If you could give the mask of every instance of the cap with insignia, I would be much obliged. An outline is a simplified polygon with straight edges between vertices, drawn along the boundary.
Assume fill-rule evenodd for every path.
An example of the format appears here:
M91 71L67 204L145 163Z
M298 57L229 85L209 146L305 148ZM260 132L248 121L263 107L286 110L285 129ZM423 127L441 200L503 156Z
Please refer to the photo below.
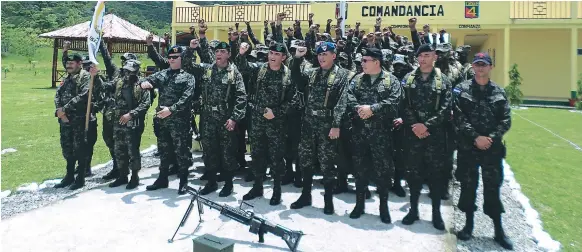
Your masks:
M269 50L285 54L287 53L286 47L281 43L277 42L269 47Z
M135 60L129 60L127 61L126 61L123 67L123 69L127 70L131 72L135 72L140 70L141 63L139 61Z
M427 43L422 45L417 49L416 56L420 55L422 53L430 52L434 52L435 50L434 46L431 44Z
M67 61L74 61L81 62L83 61L83 57L79 54L78 53L74 53L70 55L69 54Z
M222 42L222 41L220 42L216 45L215 50L224 49L228 51L230 51L230 45L226 42Z
M451 50L452 48L451 44L447 43L443 43L441 44L437 44L436 49L434 50L442 52L447 52Z
M380 49L374 48L366 48L362 50L362 54L363 58L365 56L371 57L378 60L382 60L383 56L382 52Z
M183 48L182 47L178 45L175 45L170 48L169 47L168 54L168 55L173 54L181 54L183 52Z
M133 53L124 53L120 58L123 60L137 60L137 56Z
M401 64L405 65L407 64L406 61L405 55L399 54L395 54L393 60L392 64L394 65L397 64Z
M490 56L486 53L480 52L476 54L475 55L472 64L479 63L484 63L488 65L492 65L492 60Z
M316 48L316 53L318 54L326 52L331 52L335 53L335 51L336 47L334 43L330 42L321 42Z

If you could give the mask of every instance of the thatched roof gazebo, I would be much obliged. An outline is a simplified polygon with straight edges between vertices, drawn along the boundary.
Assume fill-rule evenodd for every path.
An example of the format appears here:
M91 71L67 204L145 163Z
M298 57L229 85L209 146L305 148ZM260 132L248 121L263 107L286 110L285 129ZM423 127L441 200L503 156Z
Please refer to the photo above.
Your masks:
M147 53L147 47L145 39L150 32L140 28L113 14L106 14L103 20L103 33L102 37L110 54L115 53L123 53L127 52L138 53ZM87 34L90 21L79 24L46 33L40 34L39 37L54 39L52 87L55 87L62 79L66 75L66 71L62 70L58 70L58 65L60 61L58 54L58 50L63 48L64 41L71 41L69 50L80 51L87 52ZM154 46L159 47L165 47L165 42L163 38L154 35Z

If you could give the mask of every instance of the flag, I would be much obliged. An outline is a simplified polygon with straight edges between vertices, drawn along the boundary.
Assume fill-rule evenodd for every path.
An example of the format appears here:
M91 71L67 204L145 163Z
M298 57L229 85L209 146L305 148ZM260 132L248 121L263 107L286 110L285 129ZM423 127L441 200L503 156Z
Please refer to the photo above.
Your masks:
M89 25L88 31L87 44L90 61L96 65L99 65L96 59L102 37L103 19L105 11L105 1L98 1L95 7L95 10L93 16Z

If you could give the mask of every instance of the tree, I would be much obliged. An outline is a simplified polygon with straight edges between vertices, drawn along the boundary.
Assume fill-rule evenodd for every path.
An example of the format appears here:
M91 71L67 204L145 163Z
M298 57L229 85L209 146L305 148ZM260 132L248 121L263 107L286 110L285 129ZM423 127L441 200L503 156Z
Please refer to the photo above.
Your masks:
M517 64L513 64L510 71L509 72L510 83L506 88L505 86L505 91L507 95L511 105L516 106L520 105L522 103L523 99L523 94L520 89L521 83L522 85L522 80L523 80L518 70L518 66Z

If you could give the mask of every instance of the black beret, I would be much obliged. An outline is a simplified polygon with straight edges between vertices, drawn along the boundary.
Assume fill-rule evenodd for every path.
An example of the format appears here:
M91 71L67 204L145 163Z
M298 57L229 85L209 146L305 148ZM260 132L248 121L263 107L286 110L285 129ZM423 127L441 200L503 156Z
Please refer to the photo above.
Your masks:
M183 51L183 48L181 46L175 45L168 50L168 55L171 54L180 53L180 55Z
M380 49L374 48L366 48L362 49L362 56L368 56L376 59L381 60L383 59L383 55Z
M69 55L67 61L75 61L79 62L83 61L83 58L80 54L76 53L72 53L74 54Z
M434 46L431 44L427 43L422 45L417 49L416 56L420 55L421 53L430 52L434 52L435 50Z
M231 49L229 44L225 42L220 42L216 45L215 50L223 49L227 49L226 50L230 51L230 49Z
M285 54L287 53L286 47L281 43L279 43L277 42L269 47L269 50L272 51L279 52Z

